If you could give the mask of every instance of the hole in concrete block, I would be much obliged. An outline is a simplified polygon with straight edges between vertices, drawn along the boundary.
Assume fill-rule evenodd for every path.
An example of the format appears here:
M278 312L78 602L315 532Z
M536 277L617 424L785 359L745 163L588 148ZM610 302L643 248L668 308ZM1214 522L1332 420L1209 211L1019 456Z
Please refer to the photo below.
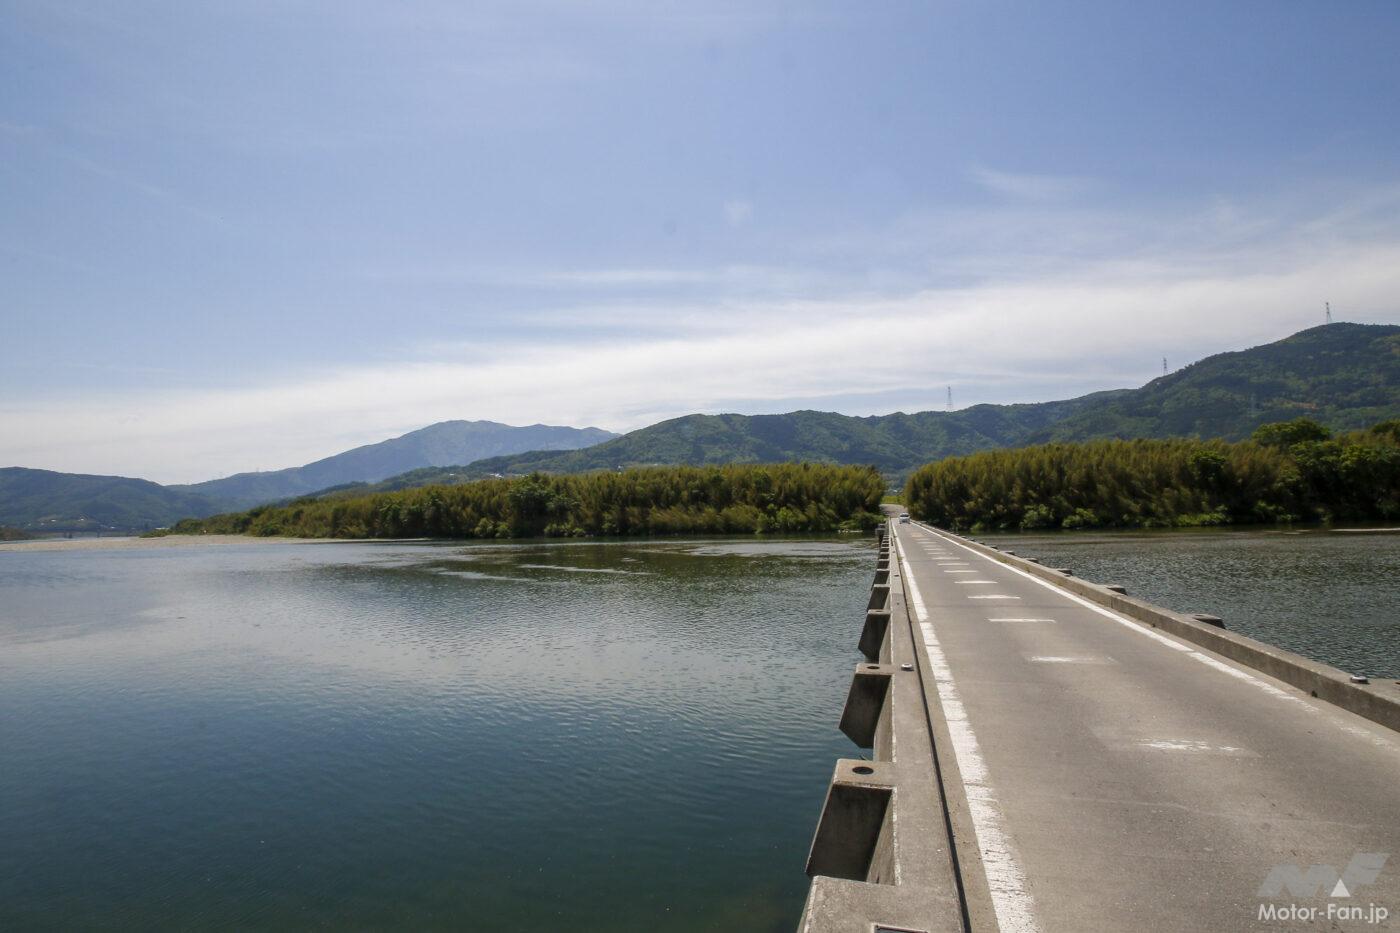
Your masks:
M874 774L874 769L867 766L857 766L852 769L854 773L864 775Z

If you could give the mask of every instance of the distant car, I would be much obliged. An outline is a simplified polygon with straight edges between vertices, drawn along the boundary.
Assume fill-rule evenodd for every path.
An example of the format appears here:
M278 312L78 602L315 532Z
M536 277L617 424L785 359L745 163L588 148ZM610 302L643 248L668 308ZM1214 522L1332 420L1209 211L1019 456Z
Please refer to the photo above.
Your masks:
M898 517L898 521L901 523L910 523L910 515L906 512L902 512Z

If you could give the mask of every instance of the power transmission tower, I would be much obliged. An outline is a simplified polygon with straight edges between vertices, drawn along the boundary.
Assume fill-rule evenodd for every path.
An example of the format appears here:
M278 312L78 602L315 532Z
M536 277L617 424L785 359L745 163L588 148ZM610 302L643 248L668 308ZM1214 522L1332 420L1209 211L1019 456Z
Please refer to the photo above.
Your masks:
M947 388L947 410L951 411L953 407L953 398L951 384Z
M1330 308L1330 302L1325 302L1325 309L1326 307L1325 315L1326 323L1329 324L1333 323L1332 314Z
M1168 367L1167 358L1163 356L1162 361L1162 367L1163 375L1168 375Z

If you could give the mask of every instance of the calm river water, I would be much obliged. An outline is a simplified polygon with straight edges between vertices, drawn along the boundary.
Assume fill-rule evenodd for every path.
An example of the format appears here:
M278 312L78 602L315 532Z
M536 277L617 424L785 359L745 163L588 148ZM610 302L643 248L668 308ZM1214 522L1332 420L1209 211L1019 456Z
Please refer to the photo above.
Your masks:
M1200 529L1192 530L986 534L979 538L1015 550L1018 555L1038 557L1047 565L1069 567L1079 576L1095 582L1124 584L1131 594L1182 612L1204 612L1222 617L1231 630L1352 672L1376 678L1400 678L1400 534L1372 531Z
M837 730L873 569L873 539L757 541L473 545L259 543L132 550L0 553L0 929L302 928L306 927L558 931L792 930L805 897L804 859L835 759L858 754Z

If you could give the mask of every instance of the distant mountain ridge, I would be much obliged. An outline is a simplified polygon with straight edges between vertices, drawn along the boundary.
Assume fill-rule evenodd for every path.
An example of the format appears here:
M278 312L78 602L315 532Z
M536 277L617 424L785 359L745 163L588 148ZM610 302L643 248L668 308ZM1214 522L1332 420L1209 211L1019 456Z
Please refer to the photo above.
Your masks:
M1190 436L1239 440L1247 438L1260 424L1307 416L1337 430L1360 429L1400 414L1400 326L1335 323L1307 329L1280 341L1246 350L1216 354L1152 381L1139 389L1106 398L1026 440L1029 444L1055 440Z
M0 524L34 532L140 530L170 524L183 517L211 515L220 510L219 504L210 498L162 486L146 480L124 477L65 473L16 467L0 468Z
M516 428L491 422L445 422L292 469L232 476L197 484L164 487L143 480L10 468L0 470L0 524L31 530L68 530L64 527L136 530L304 495L357 493L536 471L581 472L642 465L774 462L800 460L876 466L896 483L919 465L948 456L1056 440L1189 436L1243 439L1260 424L1307 415L1335 429L1359 428L1400 415L1400 326L1337 323L1309 329L1274 343L1212 356L1135 389L1111 390L1062 401L1008 405L980 405L954 412L930 411L859 417L810 410L773 415L687 415L617 436L595 428L576 429L538 425Z
M1086 396L1080 399L1036 404L980 405L952 413L932 411L861 417L809 410L772 415L690 415L658 423L591 448L563 453L533 452L484 460L468 465L471 472L519 473L532 471L575 472L653 464L757 463L802 460L874 465L886 472L908 469L928 458L1008 445L1030 432L1048 429L1058 420L1078 413L1097 396Z
M594 445L619 436L596 427L580 428L539 424L517 427L489 421L456 420L437 423L388 440L356 448L298 467L266 472L243 473L195 484L167 487L215 499L228 509L240 509L271 501L304 495L344 484L376 481L415 469L446 466L529 450L561 451Z
M565 450L605 441L618 435L596 428L576 428L540 424L518 427L487 421L446 421L389 440L356 448L300 467L257 473L246 473L195 484L165 486L135 478L64 473L15 467L0 469L0 524L32 531L137 531L168 525L183 517L201 517L312 493L333 486L377 480L407 471L534 449Z
M1244 439L1260 424L1306 415L1337 429L1359 428L1400 414L1400 326L1338 323L1311 328L1271 344L1212 356L1134 389L1104 391L1065 401L1008 405L979 405L953 412L931 411L862 417L807 410L777 415L692 415L661 422L595 446L569 452L534 451L388 479L376 489L459 481L491 474L587 471L653 464L693 464L803 460L875 465L897 481L918 465L948 456L1056 440L1186 436Z

